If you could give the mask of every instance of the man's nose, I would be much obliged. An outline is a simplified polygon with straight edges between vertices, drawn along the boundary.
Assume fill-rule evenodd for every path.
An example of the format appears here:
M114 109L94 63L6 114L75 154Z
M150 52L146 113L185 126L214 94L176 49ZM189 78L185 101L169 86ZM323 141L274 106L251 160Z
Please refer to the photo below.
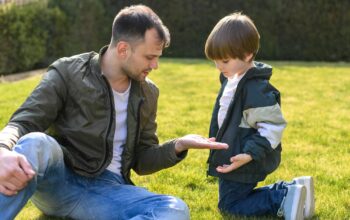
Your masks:
M158 60L155 60L150 63L150 68L153 69L158 69Z

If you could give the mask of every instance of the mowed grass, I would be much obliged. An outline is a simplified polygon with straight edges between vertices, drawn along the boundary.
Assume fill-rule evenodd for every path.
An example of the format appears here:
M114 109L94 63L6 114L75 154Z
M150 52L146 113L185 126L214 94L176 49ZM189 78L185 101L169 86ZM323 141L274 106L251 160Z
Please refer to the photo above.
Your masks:
M339 63L267 62L275 67L271 82L282 92L282 108L288 125L283 137L283 156L281 166L263 182L258 185L270 184L278 180L289 180L296 176L311 175L315 178L316 208L316 214L314 219L350 219L350 213L350 94L350 64ZM219 86L218 73L211 62L203 60L187 59L162 59L159 70L152 72L150 77L161 89L158 112L158 134L161 141L181 136L190 133L195 133L207 136L211 112ZM133 173L133 180L140 186L145 187L154 192L174 195L183 199L189 206L192 219L223 219L217 209L217 202L218 196L216 179L206 176L206 161L208 154L208 150L191 150L184 161L173 167L148 176L138 176ZM4 126L12 113L22 102L39 81L40 77L36 77L13 83L0 83L0 126ZM29 202L19 215L16 220L41 219L57 219L45 216Z

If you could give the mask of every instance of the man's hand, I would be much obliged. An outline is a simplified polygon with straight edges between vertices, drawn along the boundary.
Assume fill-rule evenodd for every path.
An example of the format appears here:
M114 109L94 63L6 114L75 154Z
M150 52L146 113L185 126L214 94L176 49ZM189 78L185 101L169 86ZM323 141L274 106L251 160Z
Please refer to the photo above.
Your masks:
M224 143L215 142L215 138L206 138L199 135L191 134L185 136L178 139L177 140L175 146L175 150L177 154L178 154L184 151L192 148L193 149L227 149L228 145Z
M230 165L226 165L226 164L222 166L219 166L216 168L217 172L223 173L227 173L232 171L251 161L252 159L251 155L247 154L239 154L235 156L230 158L231 163L232 162Z
M12 151L2 148L0 148L0 193L9 196L15 195L19 191L25 187L30 180L34 177L35 173L32 168L30 164L24 156L16 152Z

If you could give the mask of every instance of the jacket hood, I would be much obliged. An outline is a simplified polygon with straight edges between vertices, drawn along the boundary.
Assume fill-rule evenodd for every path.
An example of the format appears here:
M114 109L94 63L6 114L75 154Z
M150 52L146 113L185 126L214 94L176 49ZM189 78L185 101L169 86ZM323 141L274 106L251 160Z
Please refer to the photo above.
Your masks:
M243 78L245 79L249 79L256 78L265 79L269 80L271 78L272 74L272 68L270 65L260 62L258 62L254 61L254 67L250 68L247 72ZM220 83L223 84L227 79L221 72L220 77Z
M258 78L265 79L269 80L271 78L272 74L272 68L270 65L263 63L254 61L254 64L255 66L248 70L246 76L248 79L253 78Z

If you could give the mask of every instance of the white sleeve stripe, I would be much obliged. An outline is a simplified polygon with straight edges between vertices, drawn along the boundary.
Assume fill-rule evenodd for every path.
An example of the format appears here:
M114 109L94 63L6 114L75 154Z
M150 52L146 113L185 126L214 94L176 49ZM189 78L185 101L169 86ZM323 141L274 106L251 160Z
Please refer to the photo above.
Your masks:
M282 134L285 127L285 124L276 125L260 122L261 123L257 123L258 127L258 132L259 132L261 136L265 137L269 142L270 143L272 148L275 149L280 143L282 138Z
M279 144L281 142L283 130L284 130L286 126L286 122L283 117L279 104L275 104L275 105L263 107L253 108L247 109L243 111L243 116L240 123L239 127L244 128L254 128L258 130L259 134L267 139L271 145L274 150Z
M241 122L242 126L239 127L246 127L248 126L257 129L257 123L259 122L263 122L271 124L286 124L286 122L283 117L280 107L278 104L277 104L270 106L253 108L247 109L243 111L243 117Z

